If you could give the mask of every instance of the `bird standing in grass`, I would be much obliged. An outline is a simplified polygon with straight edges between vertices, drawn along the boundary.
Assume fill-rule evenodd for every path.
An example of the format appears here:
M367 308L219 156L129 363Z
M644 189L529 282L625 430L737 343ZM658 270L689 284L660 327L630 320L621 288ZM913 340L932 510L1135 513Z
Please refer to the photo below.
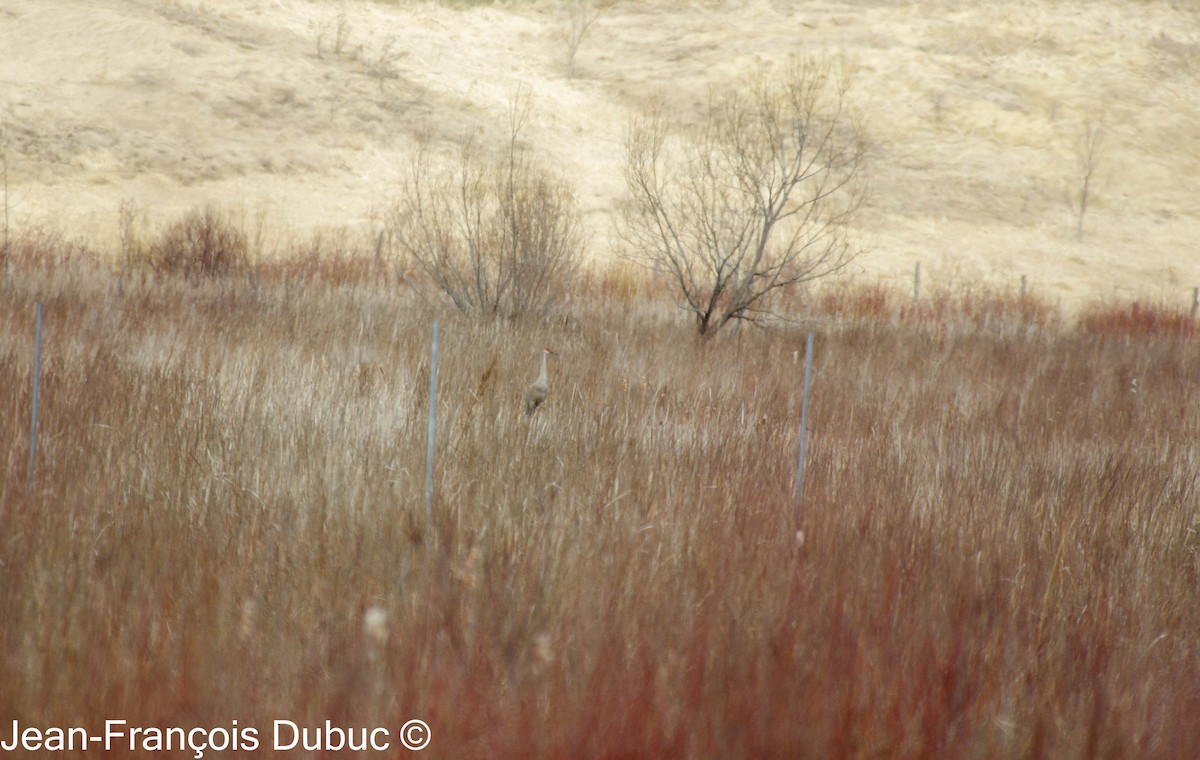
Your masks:
M527 391L525 395L525 410L527 415L531 415L545 402L548 392L547 357L551 355L558 355L549 348L543 348L541 356L540 374Z

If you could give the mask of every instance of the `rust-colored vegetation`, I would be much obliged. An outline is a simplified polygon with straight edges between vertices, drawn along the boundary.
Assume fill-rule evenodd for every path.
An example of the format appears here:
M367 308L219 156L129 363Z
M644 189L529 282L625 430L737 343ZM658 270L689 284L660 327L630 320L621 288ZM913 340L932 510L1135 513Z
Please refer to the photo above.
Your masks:
M591 276L588 287L547 318L479 321L442 311L436 488L432 525L425 525L424 478L431 300L387 257L348 258L326 245L289 260L246 266L209 279L156 274L125 278L86 260L42 268L17 255L0 306L0 718L36 725L100 725L106 717L159 726L254 726L268 739L272 720L397 728L412 716L428 721L437 758L1179 758L1200 756L1200 443L1200 344L1182 318L1133 307L1088 312L1077 325L1040 302L1003 295L916 303L870 288L815 293L796 318L817 330L806 492L796 519L792 499L804 348L803 330L751 327L703 342L658 287L622 270ZM46 304L39 455L33 484L26 484L34 301ZM544 409L527 419L520 401L544 344L560 352Z

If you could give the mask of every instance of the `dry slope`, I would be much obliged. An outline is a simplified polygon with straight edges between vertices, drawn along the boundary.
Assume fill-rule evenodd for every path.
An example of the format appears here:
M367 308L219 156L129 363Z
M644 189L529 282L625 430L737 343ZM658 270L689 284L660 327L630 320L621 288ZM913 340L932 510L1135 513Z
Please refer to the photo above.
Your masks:
M140 0L0 0L0 111L9 170L9 204L15 226L53 220L112 247L120 201L130 198L160 220L203 202L266 213L280 238L315 227L370 224L391 196L416 138L429 137L449 148L473 128L493 138L508 102L523 87L532 95L535 113L528 137L573 181L594 230L594 255L609 256L608 216L620 196L621 134L631 112L655 98L685 113L703 102L707 89L755 66L806 52L842 57L856 70L856 93L875 141L874 194L860 231L869 252L857 271L902 285L920 260L928 283L1014 283L1024 273L1041 293L1069 304L1090 296L1152 297L1184 305L1200 275L1194 244L1200 234L1200 15L1185 3L1048 0L990 3L853 1L706 3L622 2L605 9L580 48L576 78L564 76L566 14L561 4L542 2L479 7L300 0L209 0L205 3ZM1106 135L1085 239L1076 242L1069 196L1078 178L1077 151L1087 121L1103 125Z

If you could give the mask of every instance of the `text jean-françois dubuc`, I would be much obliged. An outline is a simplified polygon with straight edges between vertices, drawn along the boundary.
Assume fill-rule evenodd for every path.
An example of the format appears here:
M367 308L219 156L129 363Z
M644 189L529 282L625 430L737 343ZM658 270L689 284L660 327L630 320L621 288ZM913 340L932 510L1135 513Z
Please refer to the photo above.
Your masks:
M81 726L41 726L23 725L14 719L8 732L0 722L0 751L7 753L103 751L119 756L132 752L171 752L190 751L197 760L204 758L206 752L274 750L384 752L399 746L414 751L428 747L431 738L429 726L421 720L408 720L398 731L385 727L342 727L328 721L316 726L306 726L287 719L273 720L268 730L232 721L226 726L163 727L130 725L126 720L111 719L91 730Z

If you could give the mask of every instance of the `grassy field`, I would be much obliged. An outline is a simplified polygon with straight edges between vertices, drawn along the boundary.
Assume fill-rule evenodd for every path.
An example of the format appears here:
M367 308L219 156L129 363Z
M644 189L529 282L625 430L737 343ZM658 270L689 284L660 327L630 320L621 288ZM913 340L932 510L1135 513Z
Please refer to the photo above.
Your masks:
M432 525L425 525L425 446L432 308L388 275L205 283L128 277L119 296L111 275L74 263L51 272L16 269L0 304L0 718L27 725L100 727L106 718L148 726L254 726L265 743L273 720L395 729L415 717L432 727L431 758L1192 758L1200 756L1200 389L1200 347L1190 323L1114 306L1077 322L1008 299L936 300L912 308L881 292L831 291L810 309L816 342L806 495L796 520L792 500L803 365L803 330L749 329L702 343L667 301L617 276L602 276L553 319L477 323L441 313L436 492ZM32 486L26 484L35 300L46 304L39 460ZM547 406L528 419L520 402L544 344L558 350ZM144 751L134 757L194 756Z

